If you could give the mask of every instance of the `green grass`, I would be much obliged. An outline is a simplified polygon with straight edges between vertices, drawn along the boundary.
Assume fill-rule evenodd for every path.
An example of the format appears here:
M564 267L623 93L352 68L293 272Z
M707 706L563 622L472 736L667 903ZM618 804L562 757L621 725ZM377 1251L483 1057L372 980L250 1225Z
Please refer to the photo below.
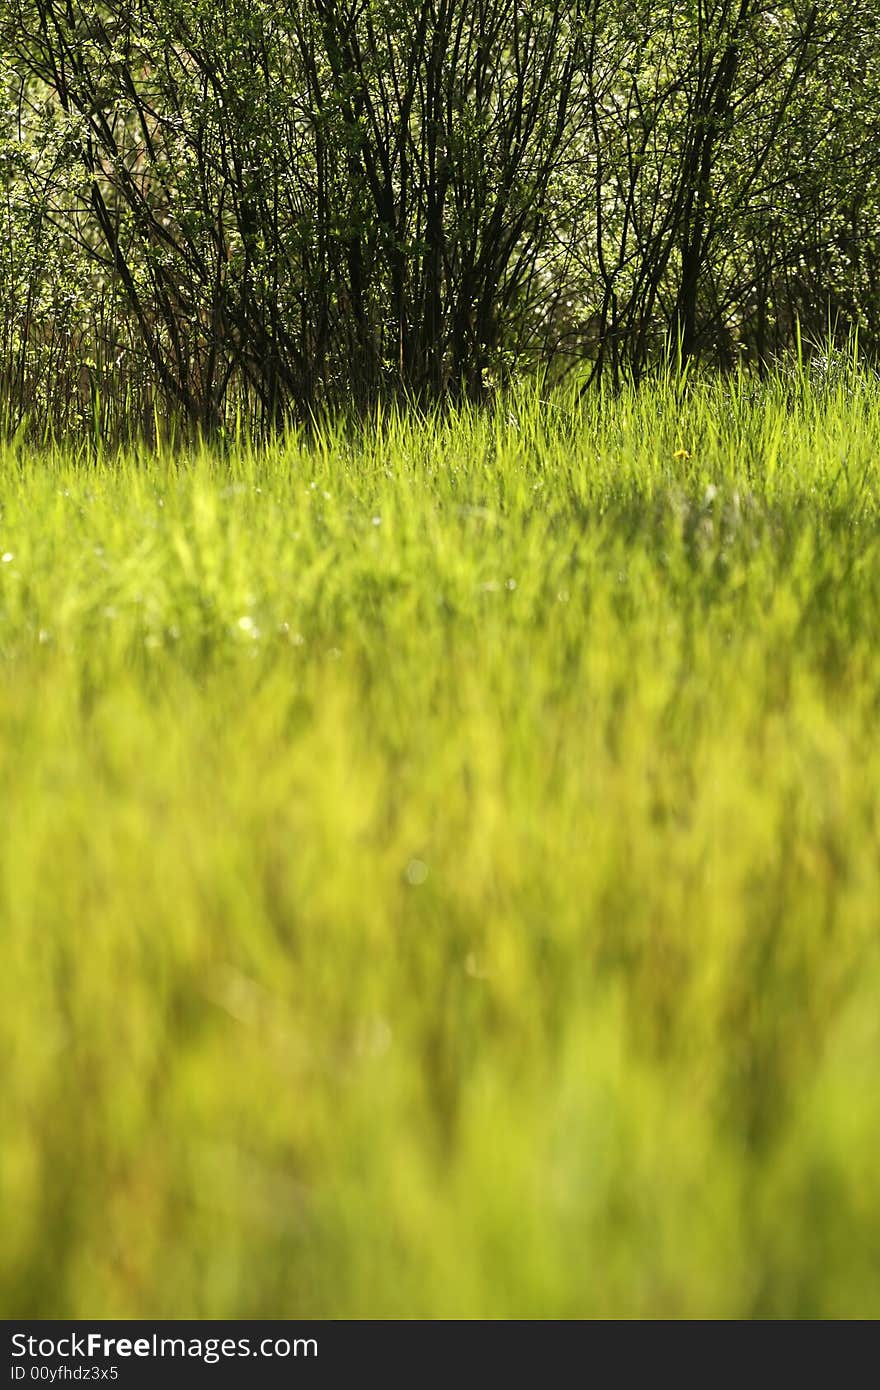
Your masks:
M83 458L8 445L0 463L0 916L3 960L0 975L0 1307L7 1317L880 1315L880 1090L880 386L847 373L832 390L780 378L759 389L711 382L564 407L524 395L489 413L418 425L390 419L373 431L216 455Z

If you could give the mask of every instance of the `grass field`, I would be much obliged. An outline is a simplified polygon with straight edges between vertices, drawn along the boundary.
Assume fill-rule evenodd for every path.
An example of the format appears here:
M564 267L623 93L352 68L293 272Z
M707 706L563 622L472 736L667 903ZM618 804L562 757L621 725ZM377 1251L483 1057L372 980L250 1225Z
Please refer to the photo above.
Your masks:
M564 406L523 394L490 413L418 425L389 419L369 431L256 449L95 459L9 444L0 462L0 925L0 1193L0 1303L6 1317L880 1315L880 738L880 385L844 371L835 385L813 388L798 374L759 387L710 381Z

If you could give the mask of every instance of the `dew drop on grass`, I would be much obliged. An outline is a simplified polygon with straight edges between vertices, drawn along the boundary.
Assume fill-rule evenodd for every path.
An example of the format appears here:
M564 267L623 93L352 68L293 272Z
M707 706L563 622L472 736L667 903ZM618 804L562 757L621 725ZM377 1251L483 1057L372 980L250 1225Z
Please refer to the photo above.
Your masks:
M421 859L413 858L408 863L404 872L404 876L408 884L415 887L420 886L427 880L429 872L428 866Z
M485 980L489 978L489 973L482 965L474 952L469 952L466 958L464 966L465 973L472 979L481 980Z

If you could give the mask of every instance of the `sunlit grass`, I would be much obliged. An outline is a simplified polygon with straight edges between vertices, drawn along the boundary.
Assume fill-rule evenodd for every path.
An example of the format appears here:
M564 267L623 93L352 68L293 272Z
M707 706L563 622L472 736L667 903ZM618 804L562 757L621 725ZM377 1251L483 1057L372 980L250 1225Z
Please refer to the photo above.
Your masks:
M880 1034L880 743L880 387L848 374L820 393L796 375L758 387L717 382L568 405L524 393L491 413L291 440L270 450L93 459L8 445L0 464L0 912L3 964L0 980L0 1300L6 1316L324 1316L847 1315L880 1313L880 1094L875 1083Z

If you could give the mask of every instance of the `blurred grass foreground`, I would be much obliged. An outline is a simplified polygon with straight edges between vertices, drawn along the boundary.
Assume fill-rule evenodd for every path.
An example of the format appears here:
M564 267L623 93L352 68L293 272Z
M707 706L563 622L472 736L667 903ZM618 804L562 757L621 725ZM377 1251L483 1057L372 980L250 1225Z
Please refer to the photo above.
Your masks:
M2 787L0 1037L0 1295L6 1317L828 1316L880 1314L880 1007L880 742L880 386L852 372L834 383L716 381L553 405L525 391L492 411L291 438L272 447L74 458L69 449L7 444L0 465L0 783Z

